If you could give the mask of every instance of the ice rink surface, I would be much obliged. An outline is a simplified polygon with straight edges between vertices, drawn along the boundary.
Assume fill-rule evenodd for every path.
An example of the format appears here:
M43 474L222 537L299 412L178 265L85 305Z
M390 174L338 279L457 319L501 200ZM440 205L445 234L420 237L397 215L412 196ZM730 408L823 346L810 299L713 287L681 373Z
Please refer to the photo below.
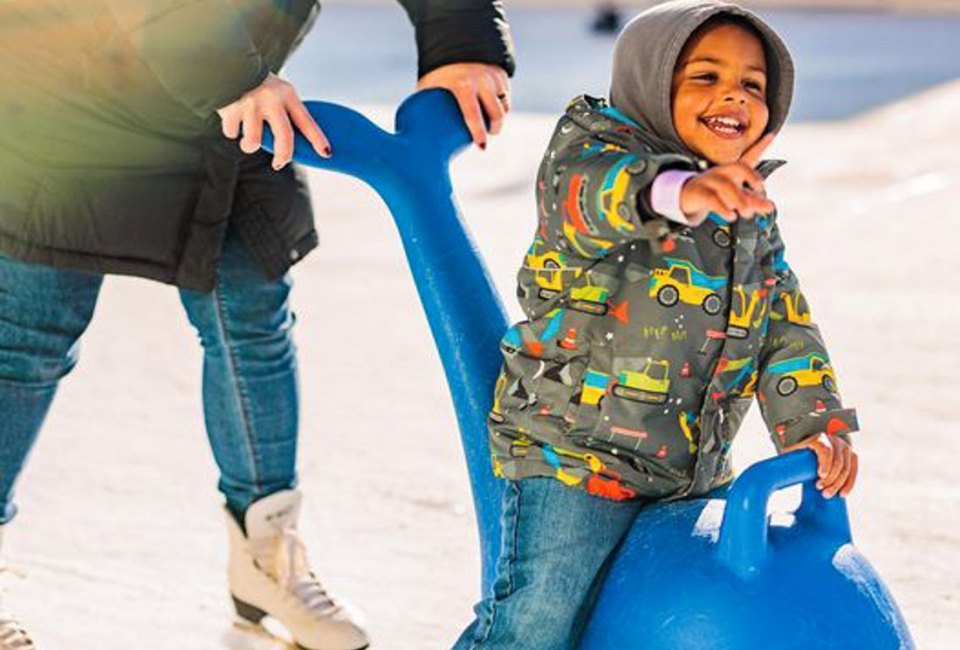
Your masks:
M954 82L847 121L793 124L769 152L790 162L768 185L778 205L788 252L826 337L847 403L859 408L863 432L856 437L863 477L849 501L855 542L885 578L923 650L953 650L960 639L960 488L957 483L960 446L960 290L956 284L960 194L960 83ZM65 382L19 487L20 516L8 531L9 563L26 578L7 577L10 603L34 632L41 650L259 650L275 647L232 632L225 582L226 531L200 408L200 349L173 289L139 280L112 278L107 282L76 371ZM311 174L323 244L294 273L303 398L301 461L305 538L324 580L366 610L377 650L447 649L467 621L478 590L478 553L465 469L444 379L390 217L372 192L349 178ZM454 175L465 217L514 316L513 277L534 228L533 178L555 116L517 112L487 152L470 151L455 162ZM735 444L739 468L773 452L754 409ZM388 125L392 109L370 108L369 112Z

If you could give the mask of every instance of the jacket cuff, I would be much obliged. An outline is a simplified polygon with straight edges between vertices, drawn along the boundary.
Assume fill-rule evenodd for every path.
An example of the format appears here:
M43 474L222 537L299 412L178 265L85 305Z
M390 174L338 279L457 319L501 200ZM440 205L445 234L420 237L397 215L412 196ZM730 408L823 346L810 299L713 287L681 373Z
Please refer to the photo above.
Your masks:
M681 156L672 154L662 154L633 165L646 168L653 178L638 179L643 185L642 191L636 191L636 206L641 226L645 230L647 239L656 243L656 250L662 253L671 253L675 248L675 235L689 224L668 218L655 208L652 202L653 196L652 187L662 175L678 173L685 174L695 167L695 162Z
M810 437L824 433L831 436L838 436L848 440L847 435L859 430L856 409L836 409L810 412L790 419L776 425L771 435L778 452L784 449Z
M468 62L485 63L501 66L511 77L515 70L514 48L510 31L500 2L494 2L475 10L451 12L443 15L429 17L415 23L416 39L418 51L418 78L443 65Z
M687 180L696 175L694 171L666 170L657 175L650 189L650 203L653 210L671 221L684 225L695 226L703 221L706 215L698 215L693 218L688 218L681 209L681 194L683 187Z

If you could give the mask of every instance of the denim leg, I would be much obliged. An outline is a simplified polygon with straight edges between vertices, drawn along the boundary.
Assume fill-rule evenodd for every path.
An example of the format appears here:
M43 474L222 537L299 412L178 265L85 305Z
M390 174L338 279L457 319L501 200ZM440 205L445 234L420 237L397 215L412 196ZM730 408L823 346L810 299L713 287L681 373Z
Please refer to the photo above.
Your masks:
M554 479L536 478L508 483L503 500L501 552L492 596L481 601L475 608L476 618L454 645L454 650L566 650L574 647L581 630L580 610L588 605L597 576L604 571L609 557L629 529L641 507L641 502L615 502L601 499L567 487Z
M0 255L0 525L9 522L17 512L13 503L14 486L52 402L59 380L76 365L79 349L79 339L91 320L102 282L102 276L24 263Z
M191 323L198 331L204 351L203 392L205 423L214 456L221 473L219 487L230 509L241 523L246 509L256 500L295 485L295 472L299 400L295 351L291 331L294 320L288 302L291 283L288 277L267 281L236 231L230 230L224 243L215 289L209 293L181 290L181 299Z

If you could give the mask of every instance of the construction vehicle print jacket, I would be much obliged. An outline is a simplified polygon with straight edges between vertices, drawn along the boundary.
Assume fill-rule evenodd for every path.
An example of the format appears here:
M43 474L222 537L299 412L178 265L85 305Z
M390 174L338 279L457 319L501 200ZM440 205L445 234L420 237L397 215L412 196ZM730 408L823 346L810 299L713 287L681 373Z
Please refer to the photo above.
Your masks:
M499 344L504 358L489 418L494 472L504 478L551 477L595 495L620 500L639 498L669 499L703 494L731 479L730 444L755 395L777 450L819 433L844 436L857 429L855 411L842 407L834 371L795 276L785 262L775 214L728 223L714 214L694 228L667 221L650 208L646 190L662 169L703 169L709 164L683 155L658 153L656 137L600 100L584 96L573 100L558 124L539 171L537 183L538 228L518 276L518 297L527 318L510 328ZM779 163L766 161L757 170L766 177Z

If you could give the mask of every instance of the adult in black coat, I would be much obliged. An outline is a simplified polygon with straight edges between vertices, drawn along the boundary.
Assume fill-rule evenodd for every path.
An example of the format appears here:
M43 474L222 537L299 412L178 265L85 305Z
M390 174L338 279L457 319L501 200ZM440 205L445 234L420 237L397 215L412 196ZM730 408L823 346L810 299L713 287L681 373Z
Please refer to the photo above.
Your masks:
M226 499L231 544L229 583L239 617L255 623L268 613L287 625L299 645L310 650L364 648L368 638L350 609L328 594L310 569L295 531L301 495L294 489L298 401L287 270L317 245L311 205L302 177L291 164L293 128L301 130L319 152L332 156L321 126L312 121L293 87L279 76L280 68L310 28L320 8L316 0L9 0L0 3L0 415L0 538L15 513L12 490L61 379L76 363L77 342L90 321L104 274L130 274L175 285L204 346L204 406L208 435L221 472L220 488ZM478 147L499 130L509 107L509 76L513 69L512 47L500 0L400 0L416 29L419 59L417 88L444 87L454 92ZM33 647L26 632L0 605L0 650ZM273 156L258 151L264 122L278 136Z
M203 291L212 288L227 223L235 224L269 278L276 278L317 244L305 188L294 170L270 175L260 154L244 160L233 143L221 136L220 108L227 136L234 136L241 116L246 115L249 129L240 146L249 154L257 149L260 119L273 120L283 134L286 114L305 123L293 88L275 76L320 13L316 0L16 0L0 3L0 202L0 253L24 261L101 273L132 274ZM455 90L478 145L486 141L479 105L489 111L495 132L505 106L496 96L507 92L507 74L513 71L512 49L500 0L400 0L417 30L419 86L444 86ZM277 162L286 163L289 149L281 142ZM250 174L259 179L248 187L242 181Z

